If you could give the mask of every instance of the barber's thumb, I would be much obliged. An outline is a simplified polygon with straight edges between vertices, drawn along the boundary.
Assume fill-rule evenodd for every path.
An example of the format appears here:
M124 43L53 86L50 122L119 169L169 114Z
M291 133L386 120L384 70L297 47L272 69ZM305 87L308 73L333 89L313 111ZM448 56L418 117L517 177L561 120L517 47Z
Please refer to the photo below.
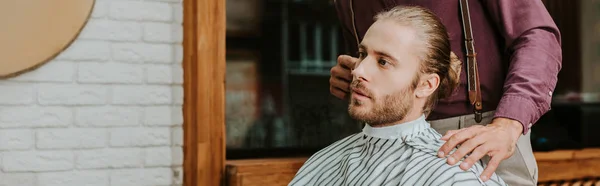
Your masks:
M345 68L351 69L350 68L354 67L355 64L358 60L358 58L353 57L349 55L339 55L337 61L338 59L338 64Z

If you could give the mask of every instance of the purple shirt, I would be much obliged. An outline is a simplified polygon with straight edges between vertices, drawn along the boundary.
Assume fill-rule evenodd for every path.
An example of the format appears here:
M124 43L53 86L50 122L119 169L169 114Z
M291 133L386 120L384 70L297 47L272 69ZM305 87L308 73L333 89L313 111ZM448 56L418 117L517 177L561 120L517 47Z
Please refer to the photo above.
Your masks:
M524 134L528 131L533 123L549 110L553 91L556 85L558 72L561 68L562 54L560 44L560 32L540 0L470 0L469 5L479 71L483 105L484 111L496 110L495 117L504 117L519 121L524 127ZM342 29L347 46L353 56L357 51L357 39L360 41L374 20L374 15L383 10L388 10L398 5L417 5L425 7L431 10L440 17L450 36L452 50L464 61L460 77L461 84L456 92L449 98L439 101L428 119L433 120L469 114L473 114L473 107L468 102L466 68L464 49L464 38L460 16L459 0L336 0L335 5L342 25ZM355 20L353 24L352 14Z

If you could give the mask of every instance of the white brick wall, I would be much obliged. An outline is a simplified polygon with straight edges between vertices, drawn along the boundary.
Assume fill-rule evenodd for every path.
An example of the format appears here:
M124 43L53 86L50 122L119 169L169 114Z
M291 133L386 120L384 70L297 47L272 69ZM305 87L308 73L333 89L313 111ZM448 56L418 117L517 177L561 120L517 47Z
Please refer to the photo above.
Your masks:
M94 85L72 84L44 84L38 86L38 100L40 105L102 105L107 102L108 94L109 87L102 85Z
M125 107L105 106L100 107L80 107L76 109L75 118L76 116L76 125L83 127L111 127L138 126L141 122L139 108L134 106L135 107ZM103 117L96 117L101 116Z
M36 147L39 149L67 149L90 148L101 148L106 146L107 138L107 130L103 128L56 128L52 129L38 129L36 135Z
M12 152L8 152L4 153L3 158L3 163L2 171L7 172L17 172L32 171L36 172L51 171L60 171L69 170L73 169L74 163L74 157L73 152L67 151L16 151Z
M143 31L143 36L144 40L149 42L168 43L172 43L181 42L183 34L182 31L182 25L180 24L163 23L153 22L147 22L149 23L144 23L143 27L144 33Z
M183 59L182 36L182 21L183 13L181 0L96 0L91 18L76 40L54 59L34 70L10 79L0 80L0 186L134 186L138 185L149 186L181 185L183 156L182 106L183 102L183 70L181 64Z
M143 127L136 128L119 128L113 129L110 133L110 146L115 147L128 147L145 146L143 147L152 146L160 146L167 145L171 143L170 132L170 128L164 127L157 128Z
M41 186L62 186L71 185L100 186L104 186L109 185L109 180L108 171L104 170L99 171L80 171L58 172L54 172L42 173L38 175L38 184Z
M169 86L159 85L138 85L134 86L128 85L118 85L112 87L112 104L119 105L166 105L172 103L172 92Z
M152 167L169 166L172 164L172 153L173 153L170 147L150 147L145 149L145 157L146 157L144 165L148 167Z
M69 60L78 61L104 61L108 60L111 56L110 55L110 43L106 41L84 40L77 40L71 44L68 48L57 56L57 59ZM89 28L94 24L92 20L87 24L86 28ZM92 31L87 31L88 29L80 33L84 35ZM103 31L97 31L101 33Z
M6 129L4 130L0 130L0 150L27 150L32 148L34 143L34 135L33 130L29 129Z
M146 169L131 169L115 170L110 173L110 186L134 186L157 185L167 185L172 184L173 179L172 174L170 174L172 170L167 168L150 168Z
M138 148L112 148L110 149L104 149L84 150L77 152L76 164L78 169L89 169L112 168L135 168L142 167L144 162L142 150Z
M26 105L34 103L34 87L30 85L26 84L0 84L0 104L15 105L20 105L18 104Z
M121 20L151 21L171 21L173 16L172 11L171 5L169 3L155 2L124 1L120 2L115 2L110 5L109 17L114 19Z
M8 173L0 172L0 186L37 186L36 174L32 173Z
M171 66L167 65L148 65L146 68L146 82L152 84L171 84L173 81L173 73L175 68Z
M59 82L65 83L73 81L75 78L75 68L76 62L61 61L55 60L50 63L48 63L38 68L37 70L26 73L16 77L12 78L11 81L32 82L56 82L61 83Z
M0 104L0 129L7 128L26 128L49 127L67 127L73 123L73 119L72 108L66 107L50 107L34 105L26 106L18 106L6 105Z
M166 44L159 44L137 43L115 43L111 45L111 50L114 62L115 61L127 63L140 63L144 62L149 63L172 63L174 60L174 45Z
M132 21L128 21L106 20L99 20L91 19L87 24L80 36L81 39L93 39L97 40L120 41L139 41L142 37L142 29L140 25L143 23ZM108 49L105 50L109 51Z
M78 74L78 82L85 83L112 83L135 84L139 84L143 82L143 69L139 65L133 64L114 63L79 63Z

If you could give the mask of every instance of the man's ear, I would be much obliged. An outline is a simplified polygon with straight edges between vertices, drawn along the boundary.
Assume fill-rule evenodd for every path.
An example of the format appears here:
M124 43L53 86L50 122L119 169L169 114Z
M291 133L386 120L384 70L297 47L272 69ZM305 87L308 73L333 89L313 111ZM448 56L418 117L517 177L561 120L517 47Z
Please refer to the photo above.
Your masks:
M438 74L432 73L432 74L423 75L420 79L418 84L415 90L415 94L417 98L425 98L433 94L438 87L440 83L440 78Z

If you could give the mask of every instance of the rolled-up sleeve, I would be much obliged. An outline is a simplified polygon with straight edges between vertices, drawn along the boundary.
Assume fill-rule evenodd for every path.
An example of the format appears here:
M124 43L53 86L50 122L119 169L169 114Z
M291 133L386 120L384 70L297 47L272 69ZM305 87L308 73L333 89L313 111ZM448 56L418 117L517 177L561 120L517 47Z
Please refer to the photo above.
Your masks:
M523 125L523 133L526 134L535 122L550 109L552 94L556 86L558 73L561 68L562 55L561 48L560 32L541 1L537 0L488 0L482 2L504 37L506 46L505 51L509 56L509 64L506 79L503 88L503 94L495 113L495 117L502 117L517 120Z

